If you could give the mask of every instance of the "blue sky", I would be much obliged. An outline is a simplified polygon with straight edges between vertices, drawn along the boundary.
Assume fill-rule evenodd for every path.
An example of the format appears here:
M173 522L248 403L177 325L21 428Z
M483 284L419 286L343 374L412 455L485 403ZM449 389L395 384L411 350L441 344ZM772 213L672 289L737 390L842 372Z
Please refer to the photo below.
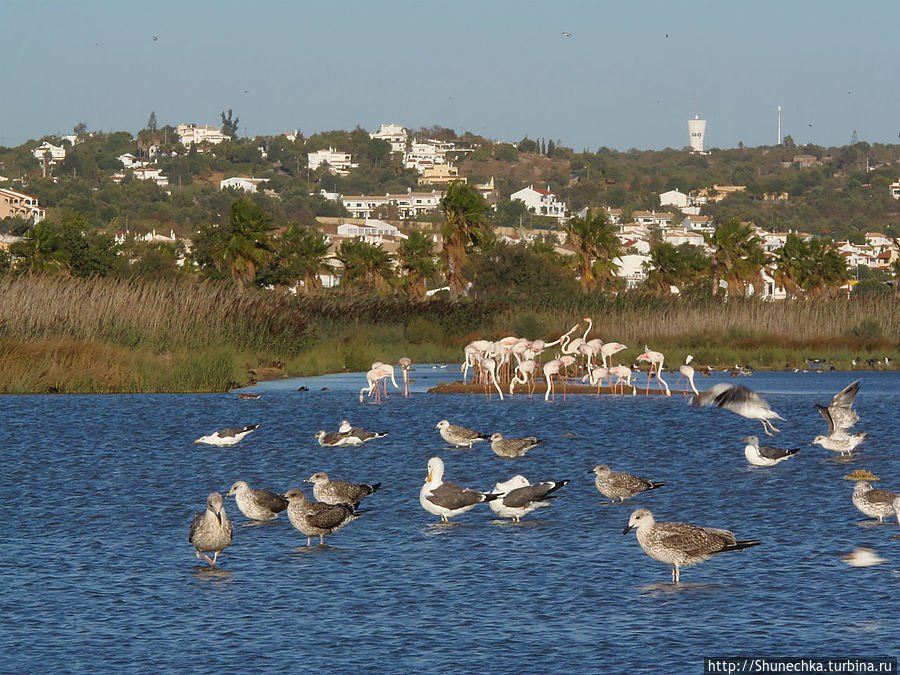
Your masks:
M512 142L525 136L557 139L578 151L606 146L617 150L679 148L688 145L687 120L698 113L707 121L706 146L724 148L775 144L777 105L782 105L782 132L802 144L847 145L855 129L861 141L900 144L900 50L897 46L900 1L840 2L825 0L542 2L525 0L387 1L335 0L331 2L248 1L1 0L6 90L0 98L0 145L13 146L44 135L69 133L78 121L93 130L138 132L153 110L161 124L219 124L219 112L231 108L240 119L239 135L274 134L298 128L306 135L330 129L377 128L380 123L398 123L414 129L435 124Z

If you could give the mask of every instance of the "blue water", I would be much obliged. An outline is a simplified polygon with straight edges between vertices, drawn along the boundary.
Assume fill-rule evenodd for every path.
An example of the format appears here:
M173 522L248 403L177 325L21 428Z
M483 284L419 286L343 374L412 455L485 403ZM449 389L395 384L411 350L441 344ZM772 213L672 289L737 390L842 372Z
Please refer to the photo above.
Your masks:
M900 541L897 521L871 527L851 503L848 473L864 467L883 479L877 486L900 491L900 375L889 373L758 373L739 382L762 393L785 419L773 445L803 448L798 456L773 468L748 468L739 437L762 432L762 425L725 411L687 408L686 398L570 396L564 400L426 394L428 387L459 374L420 365L413 395L407 400L392 390L384 403L358 403L356 395L365 382L362 374L262 383L257 401L235 395L6 396L0 399L4 414L0 495L0 650L3 672L247 672L280 669L399 672L702 672L702 657L729 655L798 656L897 655L899 642ZM286 492L318 470L353 481L382 482L384 488L364 502L365 515L311 549L283 515L273 523L248 526L232 500L225 501L236 535L214 570L197 560L187 538L191 515L212 491L226 492L234 480ZM444 458L447 479L485 490L519 472L532 480L570 478L551 507L532 513L519 525L497 521L488 507L478 507L443 527L417 501L429 456ZM650 559L622 529L637 506L650 507L657 518L732 529L739 539L762 539L763 545L682 570L680 587L670 585L670 568ZM863 380L855 406L870 437L852 461L842 462L809 441L826 426L814 408L858 376ZM433 426L442 418L489 433L538 436L546 442L516 461L500 459L483 442L470 451L449 450ZM600 462L667 484L623 505L604 506L587 470ZM390 435L359 448L322 449L312 437L318 429L335 430L341 419ZM254 423L262 425L237 446L223 449L193 444L194 439L219 428ZM889 564L866 568L848 568L839 558L859 545L873 547ZM701 389L726 378L697 378Z

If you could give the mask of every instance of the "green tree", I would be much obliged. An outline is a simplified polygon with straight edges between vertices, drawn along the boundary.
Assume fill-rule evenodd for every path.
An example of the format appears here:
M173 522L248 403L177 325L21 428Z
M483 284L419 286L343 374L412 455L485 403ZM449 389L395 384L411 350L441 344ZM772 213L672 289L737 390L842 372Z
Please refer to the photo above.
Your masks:
M373 287L376 291L388 290L390 280L393 276L390 255L379 245L372 245L358 238L343 242L337 256L344 267L344 271L341 282L341 286L360 286Z
M233 117L232 109L228 109L227 116L225 111L221 111L221 123L222 121L221 134L232 137L232 139L236 139L239 120L239 117Z
M464 267L470 246L483 246L489 239L489 233L485 221L487 206L482 196L473 186L453 180L448 186L446 193L440 201L440 207L445 219L441 227L443 242L442 250L451 298L455 300L466 293L467 280L464 275Z
M421 300L426 297L427 280L435 274L437 267L435 260L431 241L422 233L418 231L414 231L401 243L397 254L402 285L410 298Z
M669 295L672 285L683 291L703 280L708 272L710 264L709 258L700 247L685 243L678 246L662 241L658 241L651 247L647 281L648 286L655 291L664 294Z
M276 242L278 259L288 283L303 282L303 293L309 293L321 288L321 281L317 275L321 273L333 273L333 267L329 260L329 245L322 232L290 222Z
M12 254L21 258L23 266L19 268L31 274L41 274L54 275L61 271L66 269L66 257L63 241L62 233L56 224L48 220L44 220L35 225L26 232L24 241L13 244L10 248Z
M624 249L605 211L601 210L589 210L584 218L572 218L565 225L568 243L575 248L574 265L580 280L580 288L582 292L590 292L599 287L605 290L616 274L618 268L614 261L623 255Z
M475 253L469 260L474 273L473 290L479 300L509 304L527 304L533 306L552 306L570 299L577 291L578 287L572 272L550 246L541 244L517 245L499 243L489 249Z
M711 269L712 275L712 294L716 295L719 288L719 282L723 280L727 283L729 292L743 295L746 283L758 288L762 281L760 273L765 259L765 254L760 244L759 238L754 235L750 227L742 224L735 217L721 224L712 232L704 235L707 244L713 249Z

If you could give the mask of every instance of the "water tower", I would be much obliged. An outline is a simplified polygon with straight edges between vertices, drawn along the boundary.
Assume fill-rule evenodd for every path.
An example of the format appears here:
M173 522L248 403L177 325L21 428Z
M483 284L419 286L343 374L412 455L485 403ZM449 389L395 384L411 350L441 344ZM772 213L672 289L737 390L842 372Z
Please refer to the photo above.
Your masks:
M692 152L703 153L703 146L706 124L706 120L699 119L699 115L695 115L694 119L688 121L688 126L690 141Z

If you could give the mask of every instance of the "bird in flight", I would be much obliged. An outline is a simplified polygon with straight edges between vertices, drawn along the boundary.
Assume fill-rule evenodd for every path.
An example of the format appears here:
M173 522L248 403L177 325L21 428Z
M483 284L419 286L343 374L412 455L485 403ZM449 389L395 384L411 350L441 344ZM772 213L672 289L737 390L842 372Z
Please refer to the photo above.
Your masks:
M570 37L573 35L569 32L562 32L562 35L565 37Z
M153 41L157 41L158 37L159 36L153 36Z

